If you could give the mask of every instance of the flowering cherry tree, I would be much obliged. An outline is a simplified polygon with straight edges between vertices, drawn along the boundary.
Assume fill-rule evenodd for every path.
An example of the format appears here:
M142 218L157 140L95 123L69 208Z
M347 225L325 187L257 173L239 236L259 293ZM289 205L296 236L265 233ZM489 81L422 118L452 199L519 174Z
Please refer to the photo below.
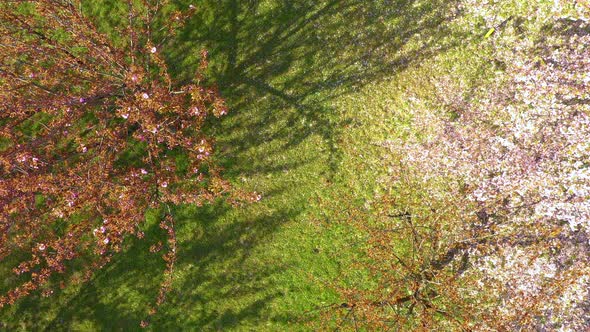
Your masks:
M383 144L391 151L391 194L382 199L382 217L375 224L363 220L357 224L369 234L369 256L365 264L377 284L365 291L356 287L342 289L342 293L347 300L344 318L354 317L379 328L401 327L428 330L439 328L457 330L546 330L581 331L590 325L590 115L590 26L582 14L581 18L552 17L551 24L544 27L544 39L537 43L526 40L506 42L511 47L499 46L494 56L506 68L488 83L466 88L457 83L453 77L438 77L432 81L438 93L434 100L425 101L408 94L411 111L411 129L406 136ZM489 10L493 19L499 17L492 6L472 3L471 11Z
M503 299L490 317L504 317L502 321L490 320L491 326L512 329L524 326L531 328L567 327L575 330L587 325L588 299L590 232L590 126L589 90L590 49L578 45L589 45L590 36L573 34L567 41L541 51L541 60L513 61L507 72L510 82L496 82L505 89L480 93L480 103L472 107L466 103L455 105L457 113L451 119L439 118L437 132L426 140L407 145L406 163L421 166L424 178L455 178L455 186L446 194L462 196L470 203L461 207L469 223L464 225L469 245L462 248L472 258L473 275L480 273L479 286ZM426 125L426 117L416 116L417 126ZM523 53L516 59L527 59ZM441 85L441 96L446 91Z
M161 226L168 233L167 274L171 273L176 249L174 221L167 204L191 203L201 205L223 196L231 203L258 199L258 195L238 192L219 176L219 171L210 160L213 149L213 140L203 135L201 129L208 116L219 117L227 113L227 108L215 87L208 86L202 74L207 66L207 52L201 52L201 65L190 82L180 86L169 74L162 52L166 47L172 32L195 10L194 5L182 11L165 1L123 1L128 8L124 26L114 28L113 39L101 34L84 12L79 0L19 0L0 3L0 261L11 255L24 258L13 270L15 274L25 276L29 279L0 296L0 308L40 288L46 296L52 292L48 287L53 276L68 271L69 261L81 259L87 262L84 278L89 278L94 270L105 265L120 250L127 235L145 236L140 229L147 208L164 210ZM166 280L157 303L161 303L169 284ZM187 162L177 163L179 157Z

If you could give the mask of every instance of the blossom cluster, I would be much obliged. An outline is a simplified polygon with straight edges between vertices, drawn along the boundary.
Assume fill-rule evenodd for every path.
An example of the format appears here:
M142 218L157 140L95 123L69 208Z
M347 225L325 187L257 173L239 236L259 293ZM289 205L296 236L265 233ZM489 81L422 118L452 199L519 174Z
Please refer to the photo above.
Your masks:
M489 328L501 326L509 329L528 328L575 330L587 325L589 292L586 284L589 279L590 231L590 63L590 25L582 19L557 18L543 43L531 46L528 40L506 52L498 52L495 57L507 67L493 82L474 90L468 101L463 92L442 78L437 83L441 109L428 108L418 100L414 100L413 126L418 134L408 139L389 142L388 146L423 184L433 199L457 203L457 196L465 201L458 206L464 216L458 223L464 228L454 235L469 244L461 249L471 258L472 270L463 276L477 280L480 291L476 292L475 299L484 293L491 294L502 301L499 310L481 303L480 309L502 319L489 321Z

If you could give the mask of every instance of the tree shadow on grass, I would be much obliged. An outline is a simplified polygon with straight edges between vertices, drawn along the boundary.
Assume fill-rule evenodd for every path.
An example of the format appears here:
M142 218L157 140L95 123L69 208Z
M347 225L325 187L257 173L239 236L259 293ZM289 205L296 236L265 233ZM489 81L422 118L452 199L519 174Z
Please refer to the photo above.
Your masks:
M159 313L150 318L147 314L148 308L154 304L163 275L164 263L161 257L166 248L159 253L151 253L149 247L160 239L164 244L167 240L155 219L144 226L145 239L128 238L124 254L117 255L104 269L97 271L91 280L83 284L78 291L59 293L54 297L43 298L36 294L20 300L11 309L13 316L0 319L0 329L16 330L73 331L141 331L139 324L143 318L153 319L149 329L156 331L181 331L195 328L209 330L225 329L240 326L245 321L255 321L266 315L267 304L279 295L271 277L281 271L282 265L265 265L257 261L247 262L252 250L269 239L284 220L294 219L301 211L295 208L273 213L262 213L246 223L237 221L227 216L233 209L222 201L203 207L186 205L175 208L173 212L179 241L174 285ZM228 301L235 304L227 307L219 304ZM46 315L56 306L60 307L54 314ZM52 321L43 321L52 316Z
M329 0L277 1L273 4L268 1L208 0L200 3L196 16L185 27L169 55L174 65L173 70L178 76L189 79L198 62L197 49L204 46L210 51L212 62L211 74L217 81L235 113L256 112L256 120L249 124L250 131L228 143L235 150L246 150L256 145L284 138L282 149L288 149L302 142L311 135L319 135L332 147L337 145L339 132L351 119L338 116L337 111L329 102L336 97L362 87L365 83L379 81L452 47L462 40L460 35L451 40L447 37L453 33L446 23L458 14L457 1L373 0ZM339 159L339 150L334 148L329 151L331 172L336 172ZM239 130L244 122L234 121L235 126L223 127L229 131ZM235 171L254 171L240 165L232 165ZM281 127L270 132L266 128L279 122ZM264 132L264 139L254 136ZM411 41L413 37L419 37L420 41Z
M155 329L168 330L181 330L187 326L194 326L206 330L230 329L243 325L246 321L250 322L271 319L267 307L270 302L280 295L272 277L285 269L280 263L275 265L267 265L256 259L248 259L258 246L269 240L283 221L295 218L299 211L292 210L260 215L256 219L245 222L234 222L223 227L215 224L216 209L204 208L208 213L199 212L199 220L211 220L210 224L206 221L204 226L194 225L195 237L182 243L178 263L182 270L179 274L183 276L177 283L163 308L164 315L157 317L154 323ZM192 212L180 218L189 222L193 221Z
M221 202L204 207L184 206L176 208L174 212L179 242L174 285L159 313L152 317L150 328L155 331L178 331L194 328L213 330L236 327L248 320L256 320L264 317L267 304L279 295L271 277L283 268L280 264L270 266L247 261L251 251L273 234L282 221L293 218L299 213L296 209L261 215L248 223L234 222L220 222L232 208ZM86 330L115 331L132 331L141 330L139 324L142 319L149 318L146 311L155 301L163 275L164 263L160 256L165 250L158 253L151 253L148 248L159 239L164 243L166 239L157 222L151 222L145 230L146 239L128 239L128 246L123 255L116 255L113 261L104 269L99 271L74 294L59 296L60 307L51 322L41 322L38 313L48 310L53 298L43 299L36 295L24 299L16 304L16 321L10 320L3 328L15 329L20 325L34 330L57 331ZM219 304L225 301L239 304L225 307Z

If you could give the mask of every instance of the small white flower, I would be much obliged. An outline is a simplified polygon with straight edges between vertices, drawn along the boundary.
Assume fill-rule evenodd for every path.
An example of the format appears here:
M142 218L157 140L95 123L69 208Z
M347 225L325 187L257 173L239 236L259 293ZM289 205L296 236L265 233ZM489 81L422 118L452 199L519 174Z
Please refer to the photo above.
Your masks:
M144 92L143 94L142 92L142 98L144 99L148 99L149 97L149 95L148 94Z
M108 244L110 242L109 238L105 238L103 241L104 244Z
M141 174L145 175L149 173L144 169L143 168L140 170Z
M46 248L47 247L43 244L39 244L38 247L38 248L40 251L44 251Z
M155 54L157 50L156 47L152 47L150 50L150 51L153 55L154 52Z
M166 188L168 185L169 184L165 181L161 183L161 187Z
M129 115L130 114L122 114L121 117L125 119L128 119Z

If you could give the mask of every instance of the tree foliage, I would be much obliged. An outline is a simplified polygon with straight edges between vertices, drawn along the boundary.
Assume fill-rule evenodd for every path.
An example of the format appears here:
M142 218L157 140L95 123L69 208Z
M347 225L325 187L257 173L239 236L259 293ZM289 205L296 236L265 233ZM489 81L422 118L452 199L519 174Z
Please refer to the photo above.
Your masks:
M191 82L178 83L169 74L162 51L167 47L174 32L196 9L192 6L181 11L167 1L123 1L123 25L113 27L112 39L101 33L86 14L82 2L75 0L24 0L20 1L2 1L0 9L0 261L12 255L21 261L13 270L24 281L0 297L0 308L40 288L49 296L52 278L68 271L71 261L78 259L86 263L82 279L88 279L96 269L105 265L113 255L123 249L123 241L128 235L145 236L140 229L148 209L163 210L161 226L168 234L168 252L164 255L170 275L174 263L176 247L174 221L170 213L170 204L190 203L201 205L224 195L229 203L258 200L259 196L234 190L219 174L219 169L211 160L214 140L204 135L202 130L208 116L219 117L227 113L227 107L215 87L207 84L203 74L207 66L207 51L201 51L201 64ZM156 304L161 303L170 281L167 277Z

